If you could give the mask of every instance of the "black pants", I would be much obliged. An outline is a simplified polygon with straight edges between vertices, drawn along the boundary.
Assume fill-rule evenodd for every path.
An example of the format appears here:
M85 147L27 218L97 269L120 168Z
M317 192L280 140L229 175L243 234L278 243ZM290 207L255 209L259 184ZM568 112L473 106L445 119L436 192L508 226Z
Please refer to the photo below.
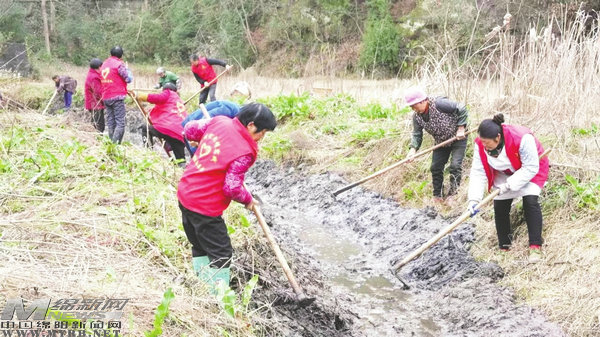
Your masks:
M464 158L467 143L467 139L464 139L453 142L450 146L440 148L433 151L431 168L433 189L433 196L442 198L443 194L444 168L451 155L451 162L449 167L450 177L449 175L450 183L449 190L445 194L446 196L455 194L460 184L462 176L462 162Z
M210 98L211 102L216 100L216 95L215 97L216 91L217 83L213 83L209 88L202 91L199 95L199 104L202 104L206 102L208 97L210 96Z
M230 239L228 235L226 225L221 216L215 217L211 217L200 214L187 209L180 202L179 205L182 215L183 226L187 237L192 245L192 257L208 256L212 268L223 268L229 267L231 262L233 251Z
M542 245L543 241L542 236L542 224L543 220L540 206L538 196L532 195L523 196L523 206L525 218L527 224L529 240L529 245ZM507 249L510 248L512 240L512 234L510 222L510 212L513 199L509 199L505 200L494 200L495 223L496 225L499 247Z
M125 106L124 99L111 99L109 100L105 100L104 102L106 113L106 125L108 129L108 134L110 139L115 143L121 143L124 135L126 123L126 110Z
M103 133L105 129L104 109L95 109L93 110L87 110L91 113L92 121L93 126L101 133Z
M185 144L177 139L167 135L160 132L150 125L148 129L146 129L146 125L142 125L141 129L142 135L145 145L153 145L154 143L152 137L156 137L160 139L164 139L171 148L176 159L185 159ZM149 139L145 138L149 134Z

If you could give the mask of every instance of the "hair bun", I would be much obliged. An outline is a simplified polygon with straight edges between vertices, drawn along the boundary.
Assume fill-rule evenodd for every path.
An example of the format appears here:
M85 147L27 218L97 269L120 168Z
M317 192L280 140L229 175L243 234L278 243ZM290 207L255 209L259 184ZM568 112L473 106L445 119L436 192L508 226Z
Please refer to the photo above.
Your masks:
M493 119L493 122L499 125L501 125L503 124L505 120L503 115L502 113L498 113L494 115L492 121Z

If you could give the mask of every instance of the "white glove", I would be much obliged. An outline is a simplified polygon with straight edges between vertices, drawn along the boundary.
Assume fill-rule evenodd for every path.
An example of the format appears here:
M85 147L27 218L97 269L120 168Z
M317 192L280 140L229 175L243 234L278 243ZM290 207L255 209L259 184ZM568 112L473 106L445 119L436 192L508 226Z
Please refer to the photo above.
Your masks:
M479 203L479 201L475 200L470 200L468 203L467 211L471 214L471 218L479 212L479 209L476 209L476 207Z
M509 191L510 191L510 187L508 183L503 183L505 184L502 184L497 187L500 192L499 194L501 195Z
M410 159L408 161L410 164L414 159L415 158L411 159L409 158L411 158L415 155L416 151L416 149L414 148L410 148L409 152L407 154L406 159Z

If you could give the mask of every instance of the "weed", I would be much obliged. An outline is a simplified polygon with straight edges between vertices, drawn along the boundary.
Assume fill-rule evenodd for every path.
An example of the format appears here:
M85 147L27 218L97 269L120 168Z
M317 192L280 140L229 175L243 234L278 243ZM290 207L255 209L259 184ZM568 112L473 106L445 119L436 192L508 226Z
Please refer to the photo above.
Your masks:
M577 198L577 203L579 207L584 209L589 208L595 210L600 210L600 177L594 182L581 183L577 179L572 176L567 174L564 179L573 187Z
M221 299L221 303L225 312L231 317L235 317L238 315L249 315L248 308L252 294L258 282L258 275L254 275L248 282L245 286L239 298L232 289L225 285L219 290L219 296Z
M381 139L381 138L385 137L386 133L385 129L379 128L375 128L377 129L369 129L358 131L353 134L352 135L352 141L350 142L360 145L362 145L371 140Z
M293 94L288 96L281 95L268 99L262 99L258 101L265 104L276 114L278 120L282 121L291 120L296 120L308 118L311 112L310 98L308 93L304 93L299 96Z
M157 308L155 313L154 330L145 332L145 337L157 337L162 335L162 326L166 318L169 313L169 307L171 302L175 296L170 287L164 293L162 302Z
M592 123L590 129L582 128L571 129L572 134L577 135L587 136L592 135L596 135L600 133L600 126L594 123Z

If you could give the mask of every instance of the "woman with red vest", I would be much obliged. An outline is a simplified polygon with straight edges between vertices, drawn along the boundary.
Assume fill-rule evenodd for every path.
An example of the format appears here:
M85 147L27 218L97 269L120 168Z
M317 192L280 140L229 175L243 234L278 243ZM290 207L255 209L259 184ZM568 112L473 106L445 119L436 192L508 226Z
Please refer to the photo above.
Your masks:
M172 150L176 159L180 161L180 166L185 166L185 146L183 138L183 129L182 122L187 116L187 109L177 93L177 86L170 82L163 85L163 91L158 94L137 93L135 95L138 100L145 101L156 105L149 113L149 119L151 124L147 131L151 137L153 136L165 140Z
M115 46L110 51L111 56L104 61L100 69L101 74L102 97L105 108L106 125L108 129L108 137L115 143L121 143L125 131L126 117L126 110L124 100L127 95L127 84L132 82L133 76L122 60L123 50L120 46Z
M105 128L104 111L104 106L102 100L102 96L101 77L99 69L102 65L102 61L96 57L90 60L90 67L85 82L85 107L92 116L92 122L95 128L101 133L103 133Z
M539 159L544 150L541 144L533 135L529 129L521 126L503 124L505 117L501 114L496 114L493 118L482 121L478 129L479 137L475 139L476 147L473 156L468 194L469 203L467 208L473 215L477 212L473 209L482 199L485 187L490 191L493 186L499 189L500 193L494 200L495 221L500 250L506 251L510 250L512 239L509 215L513 198L523 197L523 207L528 230L530 253L529 258L530 262L536 262L541 259L542 231L542 215L539 200L539 196L548 176L549 166L549 160L545 158Z
M193 267L200 279L208 284L211 292L215 294L220 282L229 285L230 265L233 251L222 214L233 199L251 210L257 203L244 186L244 175L256 160L258 149L257 142L261 140L267 132L276 129L276 120L272 112L263 104L253 103L242 107L237 117L232 119L225 116L217 116L204 123L188 123L184 131L187 140L199 142L198 148L184 172L179 184L177 194L182 215L183 226L187 237L192 245L192 255Z
M209 59L205 57L200 58L197 54L192 54L190 57L191 66L191 70L195 78L201 85L203 87L216 78L216 74L212 66L215 65L219 65L223 67L227 67L227 63L221 60L215 59ZM210 95L210 100L215 102L216 98L215 93L216 93L217 81L214 81L207 90L202 91L199 96L199 104L202 104L206 102L208 96Z

